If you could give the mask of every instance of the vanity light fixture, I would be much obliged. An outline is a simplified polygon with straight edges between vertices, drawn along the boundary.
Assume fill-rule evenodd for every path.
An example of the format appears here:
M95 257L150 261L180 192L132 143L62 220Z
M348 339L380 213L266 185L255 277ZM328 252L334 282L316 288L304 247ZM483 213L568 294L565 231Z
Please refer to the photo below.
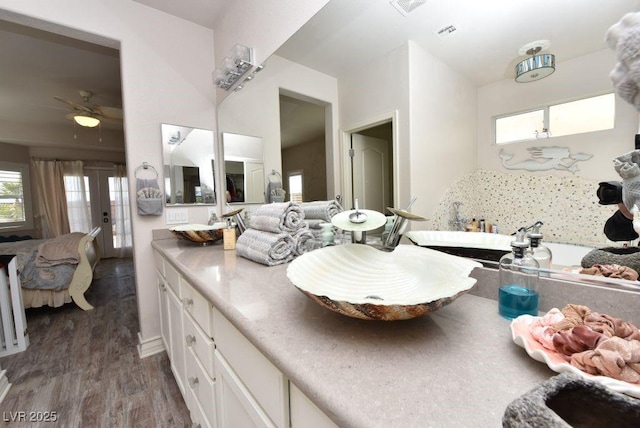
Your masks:
M216 68L213 73L213 81L216 86L225 90L229 90L242 76L248 72L253 65L253 56L252 49L236 43L232 49L229 56L224 58L220 68Z
M77 114L73 116L73 120L79 125L85 127L90 127L92 128L97 126L100 124L100 120L98 118L88 114Z
M536 81L544 78L552 74L555 70L555 55L547 53L540 54L541 51L549 46L549 41L543 40L541 41L533 42L523 47L518 51L520 55L526 54L531 56L516 64L516 82L521 83L526 83Z

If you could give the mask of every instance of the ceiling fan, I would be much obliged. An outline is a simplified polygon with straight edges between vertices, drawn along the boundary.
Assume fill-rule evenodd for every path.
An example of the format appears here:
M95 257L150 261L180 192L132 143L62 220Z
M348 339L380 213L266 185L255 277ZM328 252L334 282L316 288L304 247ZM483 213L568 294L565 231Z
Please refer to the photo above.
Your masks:
M64 103L71 107L73 111L65 116L69 119L73 119L78 125L86 127L97 127L103 119L112 120L117 120L121 121L123 118L122 109L118 108L94 105L90 102L91 98L94 94L92 92L85 90L80 90L79 93L84 101L83 105L57 96L53 96L56 100Z

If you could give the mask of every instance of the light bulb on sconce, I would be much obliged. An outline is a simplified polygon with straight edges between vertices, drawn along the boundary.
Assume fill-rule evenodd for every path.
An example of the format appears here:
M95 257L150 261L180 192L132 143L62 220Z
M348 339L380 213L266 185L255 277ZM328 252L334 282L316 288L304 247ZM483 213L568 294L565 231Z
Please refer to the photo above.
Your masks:
M253 65L253 56L252 49L236 43L232 49L229 56L224 58L220 67L215 69L213 73L213 81L216 86L221 89L228 90L245 74L250 70Z

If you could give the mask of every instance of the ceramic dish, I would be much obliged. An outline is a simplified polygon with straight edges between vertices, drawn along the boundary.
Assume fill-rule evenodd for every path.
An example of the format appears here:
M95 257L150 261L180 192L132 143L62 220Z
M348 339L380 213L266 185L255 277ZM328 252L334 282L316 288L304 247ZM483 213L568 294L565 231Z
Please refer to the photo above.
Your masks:
M552 370L558 373L567 372L571 372L592 380L597 382L617 392L623 393L640 399L640 385L633 384L608 377L591 375L582 371L565 361L559 353L545 348L529 333L529 325L537 318L530 315L522 315L512 321L511 326L512 337L514 342L525 349L528 355L535 360L546 364Z
M366 221L362 223L355 223L349 220L349 216L355 212L355 210L344 211L332 217L331 221L334 226L347 231L367 231L379 228L386 223L386 217L380 212L371 210L359 209L359 213L364 213L367 217Z
M190 224L176 226L169 229L174 235L180 239L203 245L208 245L223 239L223 230L226 226L226 222L219 222L212 225Z
M287 269L287 277L300 291L322 306L344 315L361 319L386 321L408 319L428 314L448 304L468 291L477 281L467 275L480 264L467 259L451 256L440 252L408 245L400 245L392 252L384 252L363 244L346 244L322 248L304 254L293 261Z
M428 220L426 218L404 210L392 208L393 207L387 207L387 210L393 214L406 219L414 221L424 221Z
M404 235L416 245L441 251L451 254L460 256L480 259L484 260L499 261L504 254L511 252L511 242L516 239L511 236L497 234L478 232L444 231L410 231Z

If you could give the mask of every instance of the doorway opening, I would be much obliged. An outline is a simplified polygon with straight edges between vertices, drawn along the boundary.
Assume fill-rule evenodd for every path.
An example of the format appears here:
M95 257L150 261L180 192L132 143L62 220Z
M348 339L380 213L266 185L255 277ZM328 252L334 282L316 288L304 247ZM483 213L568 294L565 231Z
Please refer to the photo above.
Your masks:
M373 210L390 215L386 207L394 207L397 196L397 177L396 120L396 113L369 121L343 132L343 184L344 200L343 205L345 209L354 209L357 198L359 208Z
M281 155L282 167L282 177L295 177L294 181L287 179L283 180L283 185L285 192L285 199L297 202L304 202L329 199L328 173L331 169L331 133L328 127L327 115L331 115L331 104L287 91L281 91L279 99L280 111ZM297 188L292 188L292 183Z

